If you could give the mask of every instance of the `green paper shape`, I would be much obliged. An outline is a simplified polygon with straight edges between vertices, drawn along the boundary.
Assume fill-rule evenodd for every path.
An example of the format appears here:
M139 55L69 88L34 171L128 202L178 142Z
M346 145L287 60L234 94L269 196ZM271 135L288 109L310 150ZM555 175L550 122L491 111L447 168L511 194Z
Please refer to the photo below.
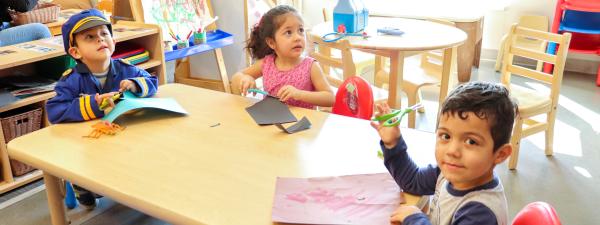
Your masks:
M187 111L180 106L175 99L171 98L140 98L136 96L128 91L123 93L123 99L106 115L101 119L112 123L116 119L121 115L129 111L136 109L147 108L151 108L160 109L177 113L183 114L187 114Z

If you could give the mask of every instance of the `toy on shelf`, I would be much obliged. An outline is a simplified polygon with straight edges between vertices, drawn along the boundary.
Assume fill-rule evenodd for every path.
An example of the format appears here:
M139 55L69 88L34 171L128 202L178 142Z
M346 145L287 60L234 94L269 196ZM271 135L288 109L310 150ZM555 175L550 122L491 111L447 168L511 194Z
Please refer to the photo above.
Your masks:
M338 30L341 24L347 29L345 31L339 33L356 33L365 30L368 23L368 10L365 6L363 0L339 0L333 10L333 30Z

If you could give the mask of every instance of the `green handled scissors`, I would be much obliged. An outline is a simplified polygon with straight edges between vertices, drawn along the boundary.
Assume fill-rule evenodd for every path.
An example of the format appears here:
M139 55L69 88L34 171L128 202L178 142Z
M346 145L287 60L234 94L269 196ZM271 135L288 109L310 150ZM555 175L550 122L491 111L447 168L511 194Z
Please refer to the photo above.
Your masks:
M391 113L379 116L372 118L372 121L379 121L383 126L387 127L391 127L398 126L404 116L405 115L412 112L417 110L423 107L422 103L418 103L410 107L400 110L393 110Z
M266 91L261 90L256 88L251 88L246 91L249 93L255 93L262 94L266 96L270 94Z
M249 93L256 93L264 95L264 97L268 96L279 99L279 97L271 95L266 91L254 88L251 88L246 91Z

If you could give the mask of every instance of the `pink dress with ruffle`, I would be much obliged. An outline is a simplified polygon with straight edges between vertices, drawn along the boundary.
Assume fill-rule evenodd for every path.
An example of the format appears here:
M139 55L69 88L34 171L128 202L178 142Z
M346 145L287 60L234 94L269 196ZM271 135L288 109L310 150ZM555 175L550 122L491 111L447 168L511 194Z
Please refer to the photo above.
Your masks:
M262 69L263 83L265 91L266 91L272 95L276 95L281 87L287 85L291 85L300 90L311 91L315 91L315 88L312 83L311 76L311 65L316 60L310 57L305 57L302 62L297 65L292 69L287 71L280 71L275 64L275 55L271 54L264 57L263 62ZM290 99L284 103L292 106L296 106L311 109L315 109L315 105L293 99Z

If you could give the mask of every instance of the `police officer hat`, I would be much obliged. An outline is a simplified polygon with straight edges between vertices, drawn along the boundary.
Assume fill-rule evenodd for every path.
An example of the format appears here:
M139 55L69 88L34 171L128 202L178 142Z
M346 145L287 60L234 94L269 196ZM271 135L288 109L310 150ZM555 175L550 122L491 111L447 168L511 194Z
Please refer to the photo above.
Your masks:
M68 52L68 49L73 46L74 39L74 35L79 32L83 31L90 28L102 25L106 25L112 36L112 27L110 21L108 21L100 11L96 9L87 9L89 10L84 10L70 17L62 26L62 35L65 52Z

